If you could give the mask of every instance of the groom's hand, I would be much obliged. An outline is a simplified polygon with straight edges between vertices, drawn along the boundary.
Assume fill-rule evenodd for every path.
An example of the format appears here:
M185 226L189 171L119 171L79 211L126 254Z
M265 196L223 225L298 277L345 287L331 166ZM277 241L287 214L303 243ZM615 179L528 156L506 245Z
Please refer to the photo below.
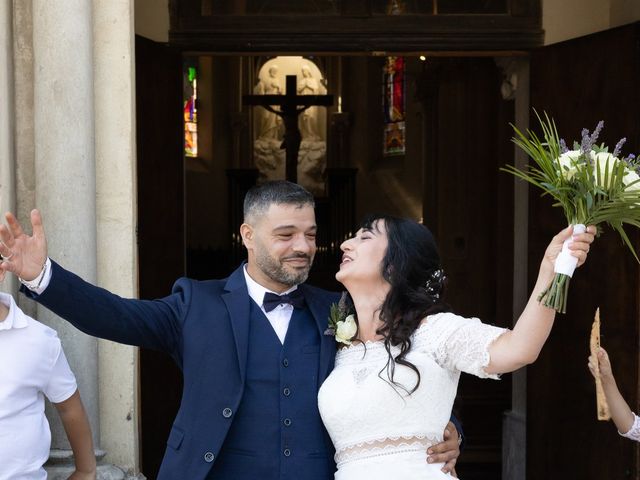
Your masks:
M0 253L2 257L0 263L0 282L4 279L6 272L10 272L27 281L33 280L41 273L47 257L47 247L41 215L38 210L32 210L30 216L32 228L32 236L27 235L14 215L10 213L5 213L6 224L0 224Z
M451 422L449 422L446 427L443 436L443 442L440 443L429 448L427 452L428 454L427 461L430 463L446 463L441 470L446 473L455 472L455 465L460 454L459 443L459 435L455 425Z

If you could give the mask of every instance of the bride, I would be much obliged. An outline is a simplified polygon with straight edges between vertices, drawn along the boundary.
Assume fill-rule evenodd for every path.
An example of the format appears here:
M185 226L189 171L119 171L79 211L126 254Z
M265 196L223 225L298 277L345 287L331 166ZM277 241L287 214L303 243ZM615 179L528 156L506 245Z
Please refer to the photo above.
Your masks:
M443 464L427 464L426 450L442 440L442 433L449 419L461 371L483 378L499 379L499 374L513 371L536 360L554 322L555 311L538 304L537 297L553 278L555 258L562 248L563 241L571 237L572 227L567 228L554 237L546 250L532 294L513 331L488 325L475 318L464 318L451 313L443 300L444 278L435 242L427 228L411 220L388 216L371 216L364 221L356 236L342 243L343 258L335 278L347 288L357 327L356 333L337 352L334 369L320 389L318 399L321 416L336 448L337 480L426 480L451 478L441 471ZM585 234L574 235L570 248L579 265L585 261L589 247L594 239L595 227L590 226Z

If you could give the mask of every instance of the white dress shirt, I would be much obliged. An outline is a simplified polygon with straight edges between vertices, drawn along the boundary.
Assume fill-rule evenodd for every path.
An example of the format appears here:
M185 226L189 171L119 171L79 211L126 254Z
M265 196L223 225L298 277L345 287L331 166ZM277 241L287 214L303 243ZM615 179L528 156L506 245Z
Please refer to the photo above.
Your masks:
M264 309L263 302L264 296L267 291L278 295L282 295L290 293L298 288L296 285L285 292L281 293L274 292L264 287L251 278L247 271L246 263L243 269L249 295L253 300L261 309L269 321L281 343L284 344L285 339L289 324L293 313L294 307L290 304L280 304L273 310L268 312Z
M0 302L9 308L8 317L0 323L0 480L43 480L48 477L42 466L49 457L51 434L44 412L44 396L54 403L63 402L73 395L77 389L76 379L70 369L55 331L25 315L17 306L9 294L0 293Z

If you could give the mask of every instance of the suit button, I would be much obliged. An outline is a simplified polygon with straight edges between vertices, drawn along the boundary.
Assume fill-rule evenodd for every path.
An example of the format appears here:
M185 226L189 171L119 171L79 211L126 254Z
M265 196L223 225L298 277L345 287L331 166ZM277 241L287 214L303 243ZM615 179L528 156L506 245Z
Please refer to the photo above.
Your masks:
M289 361L286 357L285 359L283 359L282 363L284 367L288 367L289 365Z
M214 461L215 455L211 452L206 452L204 456L204 460L208 463L210 463Z
M223 417L228 418L230 418L231 417L233 413L231 409L231 408L226 407L228 408L224 408L223 412L222 413Z
M291 392L291 390L287 387L286 386L283 390L284 397L285 396L290 396Z
M284 425L288 427L288 425L289 427L292 423L291 419L287 418L283 420Z
M284 449L283 453L285 457L289 457L291 454L291 450L287 448L285 449Z

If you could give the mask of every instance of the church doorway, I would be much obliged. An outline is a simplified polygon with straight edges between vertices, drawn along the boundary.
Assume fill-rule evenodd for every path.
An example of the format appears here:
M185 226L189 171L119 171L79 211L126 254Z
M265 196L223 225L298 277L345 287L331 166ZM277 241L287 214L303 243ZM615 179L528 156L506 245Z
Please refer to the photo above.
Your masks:
M514 120L514 103L501 97L502 72L492 57L424 56L417 52L400 55L322 55L317 53L254 55L189 55L140 39L137 43L139 183L140 292L143 299L167 295L174 280L183 274L195 278L224 278L241 263L244 254L236 231L241 219L240 201L247 189L257 181L284 177L284 155L280 147L283 131L277 117L260 107L243 106L242 95L268 93L283 89L287 74L295 74L298 94L332 94L335 102L330 108L314 107L298 118L302 137L298 169L299 181L316 195L319 227L318 252L310 283L331 289L340 289L333 278L341 241L352 233L356 222L365 212L380 211L422 220L436 235L450 283L449 299L456 312L507 326L511 323L512 293L511 288L513 225L512 180L497 169L512 159L508 124ZM509 377L497 383L463 378L455 411L464 423L467 444L458 473L468 479L500 479L502 455L502 413L510 408L511 386ZM166 439L180 401L181 377L172 360L153 352L141 351L141 445L143 473L154 479L166 445ZM158 245L157 238L169 239Z

